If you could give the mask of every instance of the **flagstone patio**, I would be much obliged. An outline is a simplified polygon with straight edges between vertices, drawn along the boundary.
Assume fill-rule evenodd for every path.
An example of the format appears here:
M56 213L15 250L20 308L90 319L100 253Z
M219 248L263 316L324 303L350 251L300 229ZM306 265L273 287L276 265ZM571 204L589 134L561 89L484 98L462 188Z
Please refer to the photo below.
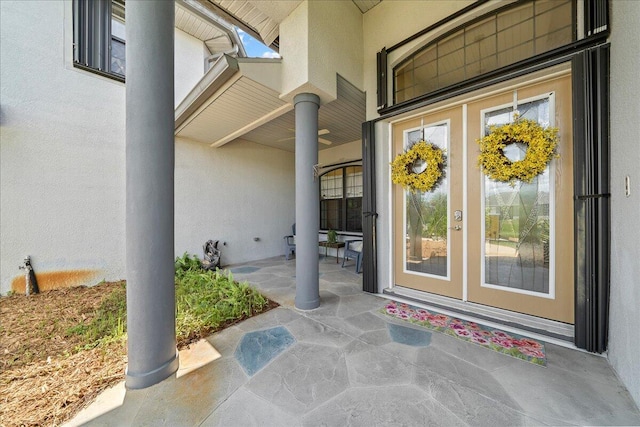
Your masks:
M123 383L105 393L67 425L113 426L156 425L185 426L262 426L483 425L640 425L640 412L604 357L553 344L546 343L547 367L542 367L442 334L418 328L380 313L387 300L361 291L363 276L355 274L353 263L343 269L332 257L320 257L320 285L321 307L304 313L294 308L295 284L295 261L279 257L230 267L236 279L248 281L282 306L210 336L180 355L181 366L177 376L145 390L126 391Z

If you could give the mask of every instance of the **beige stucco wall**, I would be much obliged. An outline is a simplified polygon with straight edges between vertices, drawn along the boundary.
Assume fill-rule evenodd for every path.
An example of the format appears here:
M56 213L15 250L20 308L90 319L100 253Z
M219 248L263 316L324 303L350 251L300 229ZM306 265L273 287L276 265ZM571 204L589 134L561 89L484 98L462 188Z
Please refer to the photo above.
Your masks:
M280 48L279 52L282 58L282 94L290 93L307 82L309 77L309 63L308 58L309 54L308 11L309 7L308 2L302 2L280 25Z
M640 335L636 322L640 317L640 243L640 229L637 225L637 217L640 204L640 174L637 169L640 158L640 101L640 81L637 76L640 65L640 33L637 26L640 21L640 2L633 0L617 0L612 2L611 13L611 99L611 256L611 273L609 347L608 358L638 405L640 405ZM624 191L624 177L629 175L631 183L631 195L627 197Z
M363 47L362 15L353 2L347 1L304 1L280 24L280 53L282 57L283 75L282 91L284 99L291 100L295 94L303 92L312 92L319 95L323 103L329 102L337 98L336 75L338 73L361 90L363 86Z
M336 74L339 74L359 89L363 91L363 15L353 2L347 1L326 1L322 2L310 2L309 7L310 18L309 23L309 72L310 82L322 89L330 91L331 95L336 96Z
M329 165L362 159L362 144L360 140L320 150L318 157L320 165L323 166Z

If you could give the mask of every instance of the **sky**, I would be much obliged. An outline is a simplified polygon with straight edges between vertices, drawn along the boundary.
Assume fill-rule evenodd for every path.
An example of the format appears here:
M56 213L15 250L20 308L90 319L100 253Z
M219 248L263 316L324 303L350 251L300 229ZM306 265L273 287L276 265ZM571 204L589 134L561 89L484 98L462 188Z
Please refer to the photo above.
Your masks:
M237 28L238 33L244 45L248 57L276 58L280 57L277 53L255 39L247 33L242 30Z

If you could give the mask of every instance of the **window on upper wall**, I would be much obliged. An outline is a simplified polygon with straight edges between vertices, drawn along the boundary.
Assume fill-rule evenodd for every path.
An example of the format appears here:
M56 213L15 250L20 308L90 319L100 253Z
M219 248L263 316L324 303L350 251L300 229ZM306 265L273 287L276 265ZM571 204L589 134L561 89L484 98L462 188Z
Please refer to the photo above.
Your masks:
M456 29L429 43L394 68L394 103L399 103L469 79L565 45L575 41L575 7L574 0L534 0L526 2L518 2L483 16Z
M126 72L125 39L125 0L73 0L74 65L124 82Z
M332 230L354 232L362 232L362 207L363 181L362 166L350 166L334 169L320 176L320 228L324 230Z

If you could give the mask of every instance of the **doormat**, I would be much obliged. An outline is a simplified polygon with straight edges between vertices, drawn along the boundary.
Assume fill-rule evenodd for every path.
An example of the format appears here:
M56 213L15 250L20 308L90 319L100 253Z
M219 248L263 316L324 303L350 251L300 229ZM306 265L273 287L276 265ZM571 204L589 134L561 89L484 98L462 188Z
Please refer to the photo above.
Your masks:
M425 328L480 345L481 346L537 365L546 366L546 356L543 342L498 330L487 326L467 321L402 303L390 301L380 311L384 314Z

